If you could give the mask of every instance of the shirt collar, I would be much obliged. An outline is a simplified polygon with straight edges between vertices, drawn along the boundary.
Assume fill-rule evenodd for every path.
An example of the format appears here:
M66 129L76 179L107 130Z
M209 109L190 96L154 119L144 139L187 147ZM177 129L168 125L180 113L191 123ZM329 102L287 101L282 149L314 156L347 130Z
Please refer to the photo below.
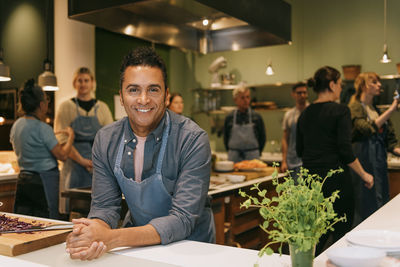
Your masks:
M162 141L162 138L164 127L166 120L166 113L168 112L166 109L166 111L158 126L148 135L147 140L149 140L149 138L153 138L155 141L157 143ZM137 139L133 131L129 122L129 118L125 116L124 121L124 140L125 144L129 143L130 142L137 143Z

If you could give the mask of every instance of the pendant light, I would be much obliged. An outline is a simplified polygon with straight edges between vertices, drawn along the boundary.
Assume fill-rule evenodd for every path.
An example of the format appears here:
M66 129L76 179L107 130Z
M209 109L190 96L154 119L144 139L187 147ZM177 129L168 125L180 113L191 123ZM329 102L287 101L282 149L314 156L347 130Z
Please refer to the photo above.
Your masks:
M57 79L53 72L52 71L52 64L49 58L49 50L50 38L49 36L50 32L49 11L49 7L50 3L49 0L46 3L46 28L47 33L46 34L46 48L47 56L44 62L43 66L44 72L38 76L38 85L42 87L44 91L55 91L59 89L57 85Z
M0 82L10 81L11 80L10 73L10 68L4 63L3 58L3 50L1 45L2 43L1 39L2 35L2 32L0 32ZM0 14L0 28L3 29L2 18L3 18L3 14ZM2 6L3 1L1 1L1 8L0 10L4 10Z
M265 74L269 76L271 76L275 74L273 68L272 69L272 64L270 60L269 62L266 69Z
M0 82L10 81L11 79L10 74L10 70L8 66L3 62L3 50L0 46Z
M380 60L381 63L390 63L391 61L391 60L388 54L388 50L386 36L387 18L387 0L384 0L384 39L383 54L382 58Z

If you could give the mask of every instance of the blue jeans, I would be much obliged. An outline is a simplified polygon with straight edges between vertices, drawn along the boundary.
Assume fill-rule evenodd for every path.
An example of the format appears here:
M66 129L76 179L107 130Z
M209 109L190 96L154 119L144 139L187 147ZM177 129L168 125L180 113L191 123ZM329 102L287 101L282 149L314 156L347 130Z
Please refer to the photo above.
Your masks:
M59 203L59 182L60 174L58 169L57 167L47 171L40 172L40 174L44 189L49 211L49 218L54 219L58 219L60 218L59 209L58 211Z

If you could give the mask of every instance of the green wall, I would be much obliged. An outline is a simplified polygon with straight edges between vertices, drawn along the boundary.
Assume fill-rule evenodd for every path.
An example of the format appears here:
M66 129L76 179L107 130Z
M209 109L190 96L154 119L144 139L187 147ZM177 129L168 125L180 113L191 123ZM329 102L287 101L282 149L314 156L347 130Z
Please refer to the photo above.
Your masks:
M10 67L10 73L12 80L8 82L0 82L0 88L19 88L27 78L33 78L37 81L38 75L43 72L43 62L46 58L46 40L47 26L49 29L49 54L50 60L54 63L53 10L53 0L11 0L13 1L0 0L0 12L1 20L0 28L1 42L0 46L4 49L4 63ZM50 3L48 15L49 24L47 25L46 18L46 2Z
M114 115L114 95L119 94L119 74L120 66L124 56L131 50L140 46L149 46L152 44L143 40L115 33L98 28L96 28L95 35L95 42L96 46L95 50L96 82L97 80L96 97L107 103L107 104ZM168 70L169 66L170 58L169 60L170 48L162 45L155 45L156 50L164 60ZM168 79L168 85L170 80Z
M294 105L290 95L290 84L309 78L321 66L330 65L341 71L341 65L360 64L363 71L374 71L381 75L396 73L396 63L400 61L400 18L397 14L400 9L400 1L388 0L387 33L387 41L392 62L388 64L379 63L383 46L383 1L367 0L341 0L331 1L309 0L287 0L292 6L292 44L213 53L205 55L193 52L158 46L168 59L170 91L182 93L185 103L184 114L190 116L209 133L212 146L223 152L222 140L212 128L223 121L223 115L209 116L205 113L192 113L195 88L209 87L211 76L208 72L208 67L218 56L224 56L228 62L227 68L220 70L220 73L229 72L236 74L236 81L244 81L258 88L251 95L261 101L275 101L280 107ZM147 42L97 29L96 34L96 69L98 84L98 97L113 106L112 95L118 90L118 70L122 55L133 46ZM279 140L281 135L281 122L284 110L261 111L267 128L268 140ZM275 72L274 76L265 76L266 65L271 59ZM400 138L400 116L397 112L392 118L398 135ZM223 105L233 105L230 92L225 92L221 101ZM275 86L276 83L283 83L283 86ZM310 92L312 100L315 96Z

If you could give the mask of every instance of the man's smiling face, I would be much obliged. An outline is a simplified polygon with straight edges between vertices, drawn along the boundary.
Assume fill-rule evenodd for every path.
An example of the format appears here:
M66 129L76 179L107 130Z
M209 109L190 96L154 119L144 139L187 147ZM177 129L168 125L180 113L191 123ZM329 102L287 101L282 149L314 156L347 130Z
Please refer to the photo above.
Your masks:
M131 127L136 135L143 136L147 136L151 131L155 129L161 120L166 110L166 101L167 91L165 87L162 72L159 68L146 66L128 66L124 73L124 79L122 85L122 89L120 92L120 99L121 103L124 107L129 119Z

